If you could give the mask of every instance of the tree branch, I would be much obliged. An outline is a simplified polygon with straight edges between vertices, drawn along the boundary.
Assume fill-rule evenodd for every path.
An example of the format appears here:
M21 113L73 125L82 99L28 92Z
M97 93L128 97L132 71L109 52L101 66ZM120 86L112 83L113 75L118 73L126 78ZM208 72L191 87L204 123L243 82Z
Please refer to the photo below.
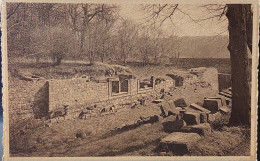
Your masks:
M22 3L18 3L16 7L9 13L7 13L7 19L9 19L14 13L15 15L16 10L18 9L21 4Z

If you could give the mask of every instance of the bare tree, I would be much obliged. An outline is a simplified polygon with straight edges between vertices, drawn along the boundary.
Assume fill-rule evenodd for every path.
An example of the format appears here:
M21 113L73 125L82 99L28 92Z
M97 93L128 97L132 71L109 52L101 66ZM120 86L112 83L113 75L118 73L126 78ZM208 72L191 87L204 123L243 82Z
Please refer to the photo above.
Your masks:
M50 28L46 26L43 26L32 31L31 38L30 50L32 54L30 55L36 58L36 63L39 63L39 59L42 58L51 58L53 62L53 65L59 65L63 59L67 56L67 57L71 56L68 54L76 54L77 49L78 45L77 44L76 37L68 28L64 27L54 27Z
M137 29L135 25L132 21L128 20L123 20L123 21L119 27L118 35L120 50L121 60L123 60L123 64L126 65L126 61L128 57L134 50L135 45L137 37L138 31L137 33Z
M248 60L247 49L248 47L252 53L252 14L251 5L238 4L218 5L204 5L201 7L208 7L210 11L214 12L209 14L212 15L204 19L198 20L194 19L188 14L181 9L178 4L171 5L169 4L165 4L163 5L160 4L156 5L146 5L142 6L152 15L150 15L151 19L156 18L160 18L162 24L166 19L172 19L174 12L178 11L186 15L196 23L204 20L216 18L220 20L226 15L228 19L229 25L228 29L229 31L229 42L228 49L230 53L231 65L232 89L233 96L232 97L232 109L231 116L229 121L230 125L240 125L238 124L246 125L250 125L250 108L249 71L249 65ZM164 14L160 13L164 12Z
M139 44L138 48L140 53L141 53L141 57L143 66L147 65L149 62L150 64L150 62L152 58L151 59L151 54L153 49L152 46L153 46L153 42L150 37L149 32L149 28L145 27L142 27L143 30L140 31L140 36L138 46Z
M9 19L12 15L14 15L21 4L22 3L15 4L14 2L13 4L11 3L7 5L9 6L7 13L7 17L5 18Z
M226 6L228 7L226 15L229 21L229 27L228 25L229 33L229 42L228 49L230 53L231 61L231 68L232 90L232 111L229 124L233 125L237 125L241 124L246 125L250 125L250 109L251 105L250 104L251 98L249 84L250 86L249 76L250 78L249 66L249 62L248 58L247 47L249 48L252 53L252 14L251 5L230 4Z
M87 43L85 43L88 32L90 27L90 23L96 19L98 18L100 19L101 18L107 21L116 14L117 10L117 6L115 5L101 4L72 4L68 6L68 13L69 13L74 31L78 32L79 37L80 41L80 45L81 53L82 53L86 52L83 50L89 48L84 46ZM91 65L94 62L93 55L94 54L92 50L88 50L89 52L87 54L90 60Z

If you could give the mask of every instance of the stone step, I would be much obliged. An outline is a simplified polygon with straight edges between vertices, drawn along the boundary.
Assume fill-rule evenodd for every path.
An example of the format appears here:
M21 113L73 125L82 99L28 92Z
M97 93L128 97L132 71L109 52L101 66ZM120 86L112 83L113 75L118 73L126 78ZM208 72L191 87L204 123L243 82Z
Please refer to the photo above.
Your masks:
M190 147L193 145L201 138L199 134L195 133L187 133L179 132L175 132L170 134L169 135L161 140L160 144L160 148L164 149L162 150L170 151L174 154L172 155L184 155L188 153L189 153Z

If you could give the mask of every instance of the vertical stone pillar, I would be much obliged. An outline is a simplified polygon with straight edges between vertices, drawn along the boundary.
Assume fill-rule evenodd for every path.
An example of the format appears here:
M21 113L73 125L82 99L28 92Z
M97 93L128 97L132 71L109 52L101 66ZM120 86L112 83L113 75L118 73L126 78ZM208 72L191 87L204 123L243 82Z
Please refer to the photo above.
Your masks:
M154 76L151 76L150 81L150 85L151 83L153 90L155 87L155 81Z
M108 83L108 100L109 100L112 94L112 83L111 79L108 78L107 85Z
M140 81L141 80L137 79L137 94L139 92L140 88Z

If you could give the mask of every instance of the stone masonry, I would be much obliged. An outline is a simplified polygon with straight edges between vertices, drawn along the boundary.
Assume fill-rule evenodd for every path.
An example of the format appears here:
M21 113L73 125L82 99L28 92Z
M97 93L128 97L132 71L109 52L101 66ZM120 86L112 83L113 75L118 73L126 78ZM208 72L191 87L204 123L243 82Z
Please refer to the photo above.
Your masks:
M147 95L156 95L162 91L167 92L174 90L177 88L186 88L188 86L199 86L208 90L212 90L217 91L218 87L218 78L217 80L218 73L216 69L200 68L195 68L185 73L186 76L181 75L183 78L183 87L176 87L176 81L170 77L162 82L155 84L155 78L151 78L151 84L144 88L140 88L140 80L130 76L126 78L128 83L124 83L123 91L116 92L112 90L113 81L119 81L119 78L106 78L100 81L91 81L87 78L80 78L48 80L42 79L43 80L26 81L18 80L19 84L19 88L10 87L9 91L10 107L10 116L20 117L24 113L30 117L39 118L58 107L67 105L71 107L84 105L91 105L102 102L106 102L114 104L121 103L125 101L132 101L146 96ZM13 90L17 88L17 92ZM22 110L24 108L29 110ZM19 112L18 109L21 109Z

